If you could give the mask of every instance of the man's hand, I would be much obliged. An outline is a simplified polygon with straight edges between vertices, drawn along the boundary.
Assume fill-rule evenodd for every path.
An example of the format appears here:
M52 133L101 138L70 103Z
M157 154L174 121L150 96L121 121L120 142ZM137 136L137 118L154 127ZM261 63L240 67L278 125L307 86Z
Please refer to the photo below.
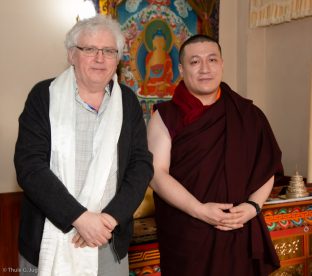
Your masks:
M106 244L111 239L112 235L111 233L117 224L116 220L108 214L96 213L85 211L79 218L74 221L73 225L76 229L78 233L73 237L72 242L75 243L75 247L83 247L87 246L94 247L100 246Z
M112 229L113 232L114 229L117 225L118 224L115 218L110 215L106 213L102 213L99 215L101 215L103 219L105 219L108 224L111 225Z
M221 223L223 226L235 229L240 227L236 227L239 225L243 226L244 224L257 215L256 210L253 206L247 203L242 203L238 205L229 209L230 214L234 214L237 216L234 218L227 218L222 220ZM219 229L221 228L217 227L218 229L223 230L225 229Z
M197 218L209 224L214 226L220 230L227 231L243 227L243 224L239 220L242 214L235 212L230 212L230 210L234 208L233 204L221 203L214 203L210 202L208 203L200 203L200 207L197 209L196 214L197 212L196 218Z
M86 241L83 239L81 235L77 232L73 238L72 241L73 244L74 242L74 245L77 249L78 247L83 248L87 246L87 245ZM91 245L93 246L89 246L92 247L97 247L95 246Z

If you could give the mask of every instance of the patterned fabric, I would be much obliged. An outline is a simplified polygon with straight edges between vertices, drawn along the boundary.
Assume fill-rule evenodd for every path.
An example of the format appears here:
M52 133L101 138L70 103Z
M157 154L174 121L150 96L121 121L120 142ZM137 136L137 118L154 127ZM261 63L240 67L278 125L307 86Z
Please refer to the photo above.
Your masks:
M77 118L76 123L76 181L76 187L75 195L78 195L85 182L89 165L92 158L92 154L94 135L96 133L110 100L110 94L107 86L105 96L98 112L93 109L87 104L83 102L78 93L76 95L76 114ZM115 152L112 167L109 178L110 180L107 184L104 195L106 197L105 202L108 203L115 194L116 190L116 185L117 181L116 174L112 173L117 171L117 152Z

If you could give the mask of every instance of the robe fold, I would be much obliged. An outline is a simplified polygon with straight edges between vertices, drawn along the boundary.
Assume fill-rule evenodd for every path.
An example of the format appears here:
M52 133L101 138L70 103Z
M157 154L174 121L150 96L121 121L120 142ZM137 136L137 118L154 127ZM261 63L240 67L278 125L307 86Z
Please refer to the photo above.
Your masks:
M171 158L169 173L201 202L233 203L237 205L248 200L249 196L269 180L274 175L283 173L281 162L281 153L270 126L264 114L249 100L243 98L233 91L226 83L221 83L221 98L208 108L204 110L200 117L188 125L183 124L183 114L179 106L172 101L160 103L156 107L171 136L172 141ZM245 224L243 228L230 231L221 231L208 224L196 219L169 205L154 192L156 212L156 218L160 248L161 266L162 276L246 276L267 275L279 267L279 260L274 249L269 233L262 214L257 216Z

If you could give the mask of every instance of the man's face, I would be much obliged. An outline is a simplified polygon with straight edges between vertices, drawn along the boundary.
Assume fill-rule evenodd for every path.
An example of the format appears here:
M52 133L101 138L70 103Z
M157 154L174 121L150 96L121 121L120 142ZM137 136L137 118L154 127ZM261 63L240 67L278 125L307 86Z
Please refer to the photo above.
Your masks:
M190 93L199 98L202 98L209 95L217 94L218 88L220 84L222 78L223 68L223 62L220 51L217 44L213 42L197 42L192 44L187 45L184 49L184 54L182 57L181 64L179 64L179 68L180 74L184 80L185 84L188 89Z
M78 85L82 85L89 88L94 87L105 87L109 82L113 76L116 71L117 67L119 61L117 56L113 58L110 58L103 55L101 51L94 57L87 56L80 50L74 47L68 51L68 58L71 64L74 65L76 78ZM117 49L116 41L114 37L109 31L103 30L99 30L95 32L86 33L82 33L78 39L77 46L82 47L94 47L99 49L106 48L104 47L110 48Z

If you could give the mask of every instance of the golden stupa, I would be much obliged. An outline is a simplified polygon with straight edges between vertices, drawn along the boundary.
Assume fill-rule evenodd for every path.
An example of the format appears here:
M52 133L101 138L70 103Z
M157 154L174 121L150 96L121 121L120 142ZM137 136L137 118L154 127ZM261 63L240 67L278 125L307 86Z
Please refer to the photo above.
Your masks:
M299 175L298 171L296 171L295 175L291 176L291 178L289 182L289 184L286 191L286 198L300 198L309 196L309 192L308 192L302 177L303 176Z

